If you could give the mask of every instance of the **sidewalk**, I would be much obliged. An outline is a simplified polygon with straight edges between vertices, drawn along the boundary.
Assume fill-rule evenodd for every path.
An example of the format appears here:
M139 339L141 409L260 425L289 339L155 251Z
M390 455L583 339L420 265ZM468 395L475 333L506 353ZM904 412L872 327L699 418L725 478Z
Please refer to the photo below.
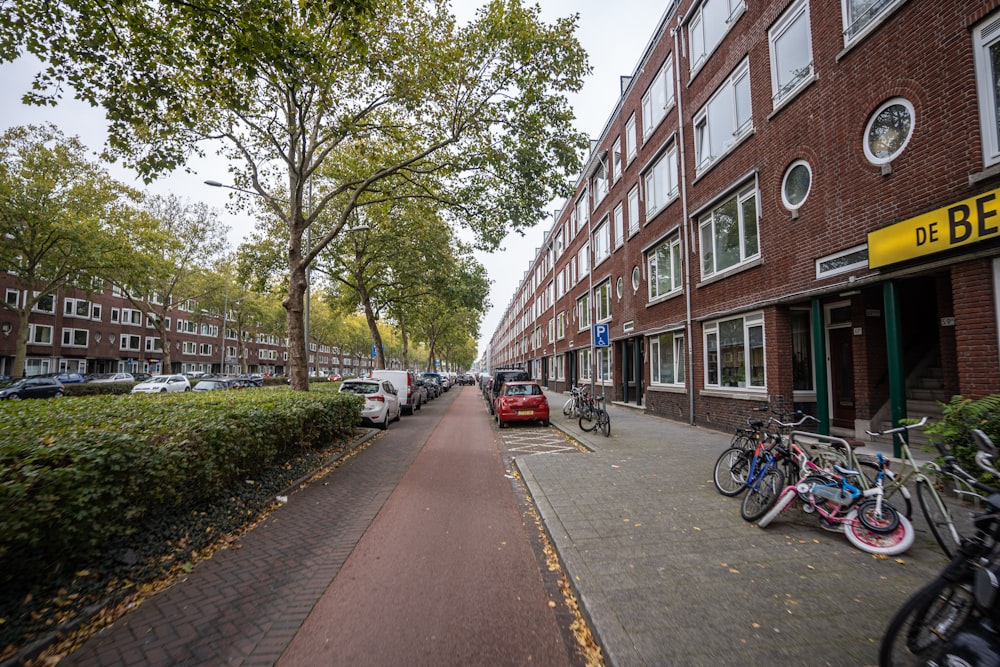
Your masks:
M593 453L568 456L533 455L516 461L610 665L730 665L787 664L875 665L878 643L886 623L901 603L941 569L945 560L917 516L914 521L918 531L915 545L904 555L881 560L852 547L842 535L821 531L814 519L797 511L784 515L765 531L740 519L739 499L718 495L711 480L715 459L731 440L727 434L691 426L618 405L610 405L611 437L585 432L560 412L567 395L546 391L553 414L552 424L588 447Z

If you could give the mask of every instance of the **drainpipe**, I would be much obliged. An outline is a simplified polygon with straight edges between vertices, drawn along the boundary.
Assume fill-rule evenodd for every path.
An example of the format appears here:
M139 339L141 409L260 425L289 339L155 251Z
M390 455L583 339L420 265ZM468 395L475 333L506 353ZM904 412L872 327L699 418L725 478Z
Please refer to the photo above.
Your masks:
M673 51L674 56L673 60L678 121L678 154L680 162L679 186L682 209L682 224L686 259L684 266L686 321L687 375L689 424L693 425L695 421L694 414L695 397L694 392L693 326L692 319L692 285L690 256L694 253L689 226L684 133L684 118L682 100L682 84L680 74L679 39L680 28L683 16L677 15L676 25L671 31L674 46Z

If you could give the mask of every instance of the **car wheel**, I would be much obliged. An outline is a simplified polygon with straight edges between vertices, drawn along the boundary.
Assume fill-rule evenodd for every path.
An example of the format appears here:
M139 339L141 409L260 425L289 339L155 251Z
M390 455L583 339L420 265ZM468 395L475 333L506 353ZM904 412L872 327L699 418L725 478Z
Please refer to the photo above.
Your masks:
M55 398L60 398L64 396L64 394L62 391L58 391L52 396Z
M388 428L389 417L388 412L385 417L379 425L379 428L384 431Z
M164 388L160 390L160 393L166 393L168 389Z
M498 428L502 429L505 428L505 422L503 421L499 415L497 415L496 419L498 427Z
M9 400L21 400L21 396L19 394L13 393L15 394L11 394L7 397L8 399Z
M185 392L193 390L189 387L186 387L184 390Z

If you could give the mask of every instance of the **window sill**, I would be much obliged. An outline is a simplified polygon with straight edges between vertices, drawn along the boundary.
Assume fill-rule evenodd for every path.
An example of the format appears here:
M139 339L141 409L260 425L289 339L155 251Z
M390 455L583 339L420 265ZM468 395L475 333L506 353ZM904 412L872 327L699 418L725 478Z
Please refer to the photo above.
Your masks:
M763 260L759 257L754 259L703 279L695 286L698 288L704 287L742 272L759 266L763 264Z
M686 385L653 384L652 383L644 389L648 392L668 393L677 394L686 394Z
M734 388L730 389L720 388L707 388L700 391L699 395L703 397L715 397L736 400L761 400L762 397L767 398L766 388Z

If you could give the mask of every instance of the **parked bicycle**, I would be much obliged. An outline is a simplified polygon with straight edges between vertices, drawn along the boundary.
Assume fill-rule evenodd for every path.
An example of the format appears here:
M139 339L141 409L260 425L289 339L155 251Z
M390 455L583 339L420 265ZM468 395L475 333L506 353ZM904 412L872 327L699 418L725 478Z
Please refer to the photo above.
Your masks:
M586 432L590 432L597 429L607 438L610 434L610 417L605 407L607 398L603 395L599 397L589 397L585 400L580 412L579 421L579 425L582 430Z
M573 386L570 390L570 397L565 403L563 407L563 414L567 417L575 419L579 417L581 408L585 400L589 393L589 388L586 384L582 386Z
M818 421L813 417L799 412L801 416L797 422L786 422L772 416L767 423L767 436L755 452L748 469L746 479L747 492L741 504L741 515L744 520L752 522L763 516L774 504L785 485L785 479L790 478L798 479L799 474L798 461L788 446L787 434L809 421Z
M746 419L747 427L738 427L728 448L721 453L716 462L713 471L713 480L716 490L723 495L732 497L741 494L746 488L746 478L752 458L767 436L762 419L750 417ZM756 412L767 408L755 408Z
M1000 488L988 486L963 470L952 460L952 472L987 498L985 510L973 515L974 530L959 545L956 552L937 578L918 591L903 604L888 625L880 645L879 665L883 667L906 665L996 665L1000 660L998 648L998 629L1000 625L1000 535ZM996 476L1000 476L996 467L997 449L985 433L976 429L972 435L980 450L976 456L977 466Z
M909 430L923 427L928 420L925 416L919 422L877 432L865 431L871 437L899 435L902 464L902 473L886 477L886 498L891 499L898 493L905 501L908 517L910 508L909 491L905 485L911 478L915 479L917 501L933 536L948 558L954 556L964 536L972 534L975 529L971 519L972 510L981 508L983 497L966 479L967 474L958 467L955 459L941 443L934 442L944 461L941 465L931 461L919 467L913 457L909 443ZM939 488L948 491L966 507L966 512L953 514L939 492Z

